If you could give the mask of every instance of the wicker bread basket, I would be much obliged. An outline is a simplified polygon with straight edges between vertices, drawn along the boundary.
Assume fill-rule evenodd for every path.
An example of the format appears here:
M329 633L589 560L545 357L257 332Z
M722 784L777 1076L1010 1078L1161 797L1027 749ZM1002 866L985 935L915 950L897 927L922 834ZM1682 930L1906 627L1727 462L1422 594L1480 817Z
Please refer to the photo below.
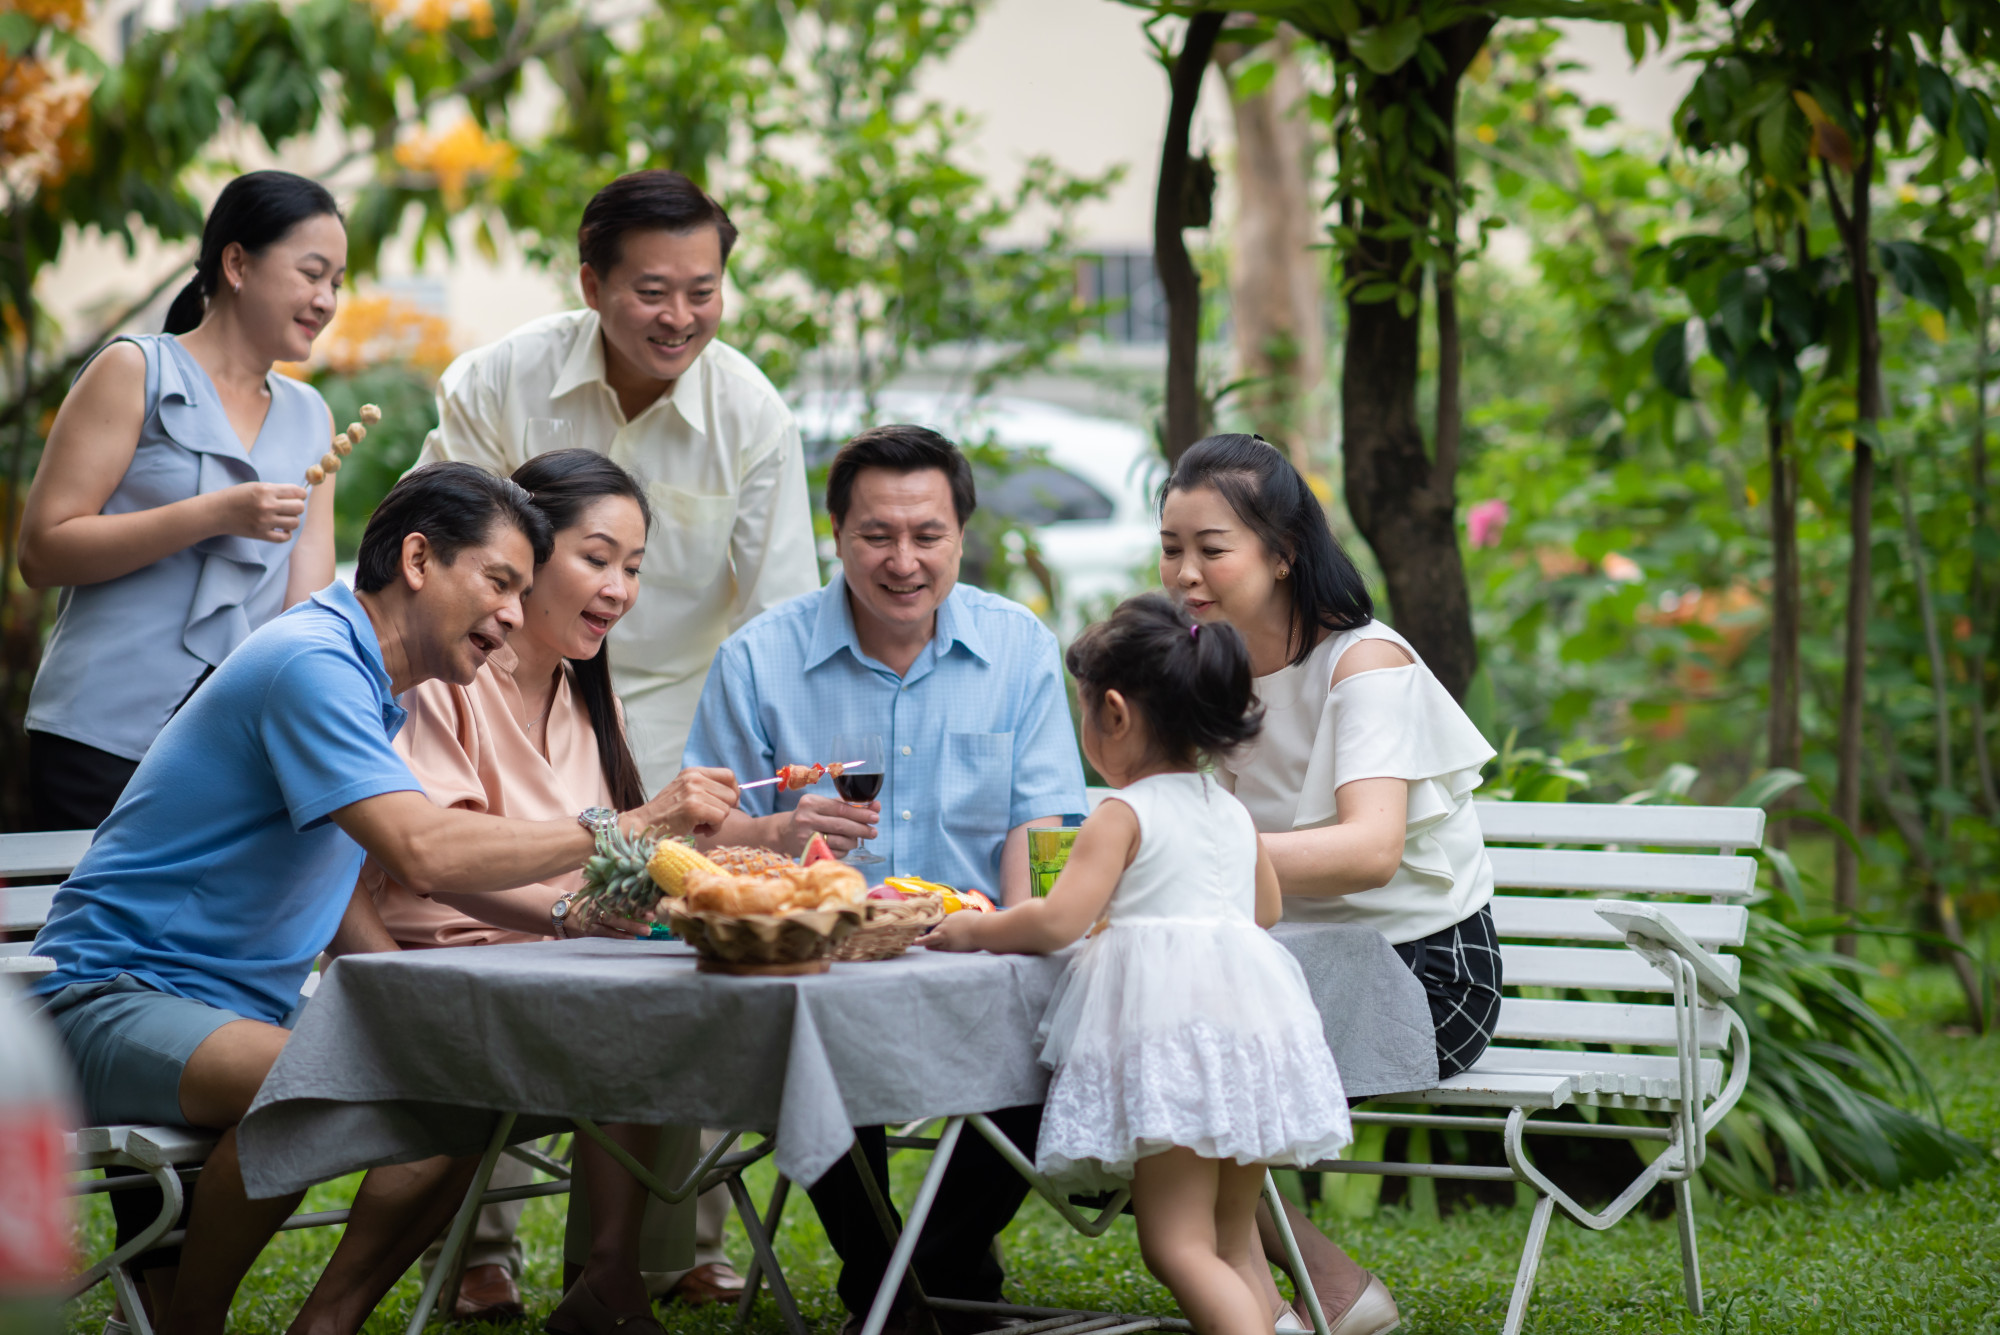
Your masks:
M688 912L672 901L665 906L666 921L678 937L693 946L699 956L698 967L705 972L748 974L795 974L825 972L834 947L862 926L864 914L860 907L803 910L780 914L731 915L715 912Z
M933 893L897 900L870 900L865 903L866 923L834 945L831 958L844 962L862 962L888 959L900 954L944 918L941 895Z

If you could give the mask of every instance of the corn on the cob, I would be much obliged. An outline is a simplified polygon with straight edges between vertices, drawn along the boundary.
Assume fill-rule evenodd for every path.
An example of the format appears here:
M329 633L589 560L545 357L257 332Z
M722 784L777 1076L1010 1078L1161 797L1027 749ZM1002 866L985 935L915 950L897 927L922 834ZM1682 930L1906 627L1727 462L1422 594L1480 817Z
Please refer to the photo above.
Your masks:
M687 844L672 838L661 838L647 863L647 871L659 888L668 896L679 897L685 891L685 878L691 870L726 876L721 868Z

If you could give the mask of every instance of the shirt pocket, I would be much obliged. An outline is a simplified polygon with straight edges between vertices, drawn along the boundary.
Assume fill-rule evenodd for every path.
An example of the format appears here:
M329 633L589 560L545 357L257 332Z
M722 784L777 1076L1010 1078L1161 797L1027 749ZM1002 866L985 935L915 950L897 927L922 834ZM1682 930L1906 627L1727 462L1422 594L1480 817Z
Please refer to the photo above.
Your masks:
M1009 828L1015 735L1011 732L971 733L946 733L938 796L943 827L955 835L1000 839Z
M713 584L728 555L731 535L737 512L737 498L733 493L713 494L696 493L655 481L646 487L654 522L648 541L644 569L648 582L686 590L703 590Z

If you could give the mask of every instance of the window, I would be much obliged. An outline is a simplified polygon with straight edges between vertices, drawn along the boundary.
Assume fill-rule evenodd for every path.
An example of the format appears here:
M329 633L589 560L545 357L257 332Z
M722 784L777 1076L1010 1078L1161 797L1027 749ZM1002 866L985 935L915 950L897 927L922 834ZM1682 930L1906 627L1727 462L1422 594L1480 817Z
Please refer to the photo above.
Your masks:
M1077 264L1079 295L1085 303L1109 302L1115 307L1100 319L1098 332L1107 342L1121 344L1156 344L1165 342L1167 314L1165 294L1159 282L1150 250L1123 250L1079 257Z

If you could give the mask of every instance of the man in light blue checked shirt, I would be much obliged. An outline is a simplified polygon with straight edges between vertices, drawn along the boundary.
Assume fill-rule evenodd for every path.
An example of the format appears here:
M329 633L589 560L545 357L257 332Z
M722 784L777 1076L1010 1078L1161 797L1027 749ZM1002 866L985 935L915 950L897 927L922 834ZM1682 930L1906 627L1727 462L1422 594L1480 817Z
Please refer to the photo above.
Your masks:
M966 520L976 504L970 464L951 442L920 426L886 426L864 432L844 446L830 469L827 500L843 568L826 587L765 612L724 641L708 674L685 755L688 763L722 765L745 777L773 774L779 765L853 760L831 753L835 736L881 735L887 768L879 800L854 806L827 792L753 789L720 832L716 842L759 844L797 854L816 831L843 854L863 838L884 861L866 866L872 877L917 876L986 891L1005 904L1028 896L1027 828L1085 812L1083 779L1054 636L1031 611L1013 601L957 583Z
M880 799L855 806L827 793L751 789L720 827L716 842L763 845L797 853L816 831L843 853L865 838L884 860L866 868L881 875L915 875L990 892L1007 905L1029 897L1027 829L1086 811L1083 778L1054 636L1031 612L1010 600L957 584L965 525L977 502L970 464L952 443L925 427L876 427L849 440L831 465L826 496L843 569L826 587L766 611L724 641L707 678L685 755L690 763L724 765L740 776L770 775L782 764L849 761L830 752L835 736L881 735L887 764ZM983 1138L967 1137L954 1154L912 1259L918 1280L931 1296L997 1302L1004 1278L991 1244L1025 1198L1026 1184ZM837 1288L851 1315L842 1335L855 1335L886 1269L889 1248L853 1160L843 1158L808 1190L842 1265ZM1041 1108L989 1110L995 1125L1028 1154L1036 1144ZM857 1141L886 1197L886 1141L881 1127L856 1128ZM963 1335L957 1314L939 1312L942 1335ZM884 1335L905 1335L912 1328L898 1311Z

